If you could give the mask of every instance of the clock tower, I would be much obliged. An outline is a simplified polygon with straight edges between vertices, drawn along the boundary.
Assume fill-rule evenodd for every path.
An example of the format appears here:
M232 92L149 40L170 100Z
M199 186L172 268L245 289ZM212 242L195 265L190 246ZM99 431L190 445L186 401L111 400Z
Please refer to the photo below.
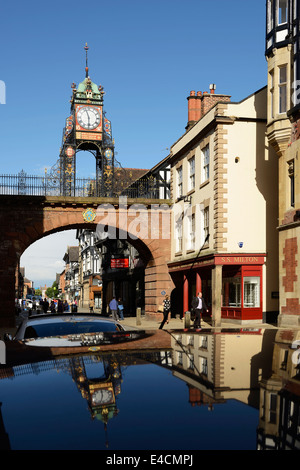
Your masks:
M89 76L88 59L88 47L86 43L84 48L86 52L86 59L85 78L77 87L73 82L72 86L73 92L71 99L71 110L70 115L66 120L66 125L63 132L63 138L60 153L60 178L61 194L68 196L76 196L76 154L80 151L88 151L94 155L96 166L96 179L90 182L89 189L89 193L95 196L107 196L111 195L113 190L114 148L114 143L111 132L111 123L105 116L103 109L103 99L104 93L102 85L98 86L93 82Z

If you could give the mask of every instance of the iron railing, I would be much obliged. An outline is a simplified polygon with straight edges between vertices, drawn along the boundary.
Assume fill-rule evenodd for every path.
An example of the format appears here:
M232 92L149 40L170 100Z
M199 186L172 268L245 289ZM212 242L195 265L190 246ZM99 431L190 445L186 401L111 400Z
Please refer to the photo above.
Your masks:
M142 198L159 199L170 199L170 191L169 184L156 177L143 177L125 187L119 188L109 187L91 178L76 178L72 184L70 191L66 194L65 186L63 190L60 179L49 175L41 176L29 175L23 172L15 175L0 175L0 195L38 196L61 196L84 197L112 197L125 196L136 199Z

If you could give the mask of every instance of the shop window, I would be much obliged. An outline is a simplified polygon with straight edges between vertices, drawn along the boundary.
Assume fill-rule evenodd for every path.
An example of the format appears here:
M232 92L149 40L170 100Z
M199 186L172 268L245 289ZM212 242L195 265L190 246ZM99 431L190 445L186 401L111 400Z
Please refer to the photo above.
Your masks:
M244 277L244 307L249 308L256 308L260 307L260 277Z
M237 277L229 278L225 278L223 281L223 306L226 307L241 307L241 277Z

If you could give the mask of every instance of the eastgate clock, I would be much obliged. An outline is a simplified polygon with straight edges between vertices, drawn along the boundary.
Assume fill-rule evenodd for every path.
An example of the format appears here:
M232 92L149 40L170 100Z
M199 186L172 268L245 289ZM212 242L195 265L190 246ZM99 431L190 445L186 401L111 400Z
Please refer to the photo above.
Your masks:
M113 394L112 390L108 389L101 389L103 390L98 390L93 393L92 397L92 401L94 405L99 405L108 404L113 402Z
M80 108L77 113L77 120L79 125L83 128L89 130L96 129L99 125L101 121L101 118L100 113L96 108L88 106L83 106L85 107Z

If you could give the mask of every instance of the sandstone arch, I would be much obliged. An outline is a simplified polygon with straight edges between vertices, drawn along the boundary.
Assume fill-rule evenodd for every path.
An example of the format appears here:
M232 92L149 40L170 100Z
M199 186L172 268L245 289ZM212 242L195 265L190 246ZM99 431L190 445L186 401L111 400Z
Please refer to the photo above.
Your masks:
M114 214L116 222L109 225L117 230L128 234L129 240L138 250L146 260L145 279L145 314L149 317L161 316L156 312L162 298L162 290L170 294L173 287L173 283L169 274L167 264L170 257L170 238L163 238L163 224L171 214L166 211L163 215L159 214L155 237L150 223L145 237L142 238L131 233L130 229L134 224L134 213L129 211L135 201L128 201L128 211L120 210L119 199L68 198L56 197L18 196L0 196L0 222L1 226L0 239L0 254L2 262L0 268L0 291L2 307L0 315L0 327L14 326L15 318L14 304L15 300L15 275L18 262L23 252L33 243L43 237L60 231L79 228L96 229L99 223L107 222L107 214ZM84 220L83 214L89 207L96 215L93 221ZM145 217L151 218L150 202L144 201L143 209ZM102 215L99 206L108 208L106 215ZM123 224L126 217L126 225Z

